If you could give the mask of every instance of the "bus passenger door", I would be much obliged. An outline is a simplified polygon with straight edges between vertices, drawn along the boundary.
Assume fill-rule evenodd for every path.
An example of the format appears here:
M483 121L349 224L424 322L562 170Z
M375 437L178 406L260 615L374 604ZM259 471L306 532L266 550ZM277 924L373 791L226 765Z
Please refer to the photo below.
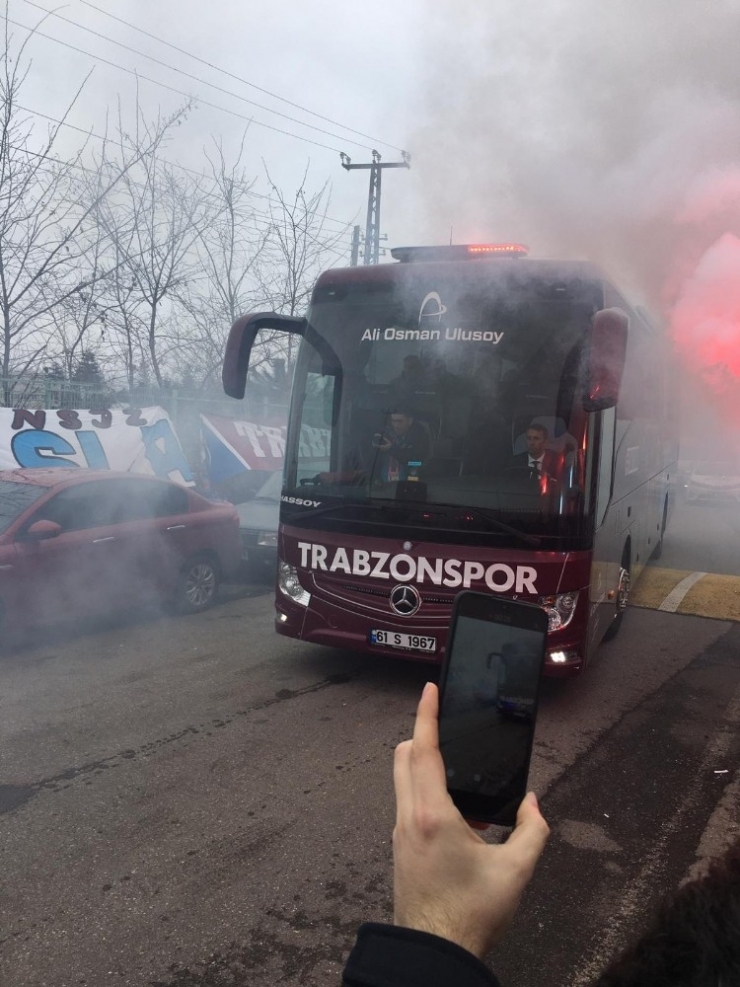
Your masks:
M614 476L616 409L612 408L593 415L589 430L591 447L598 436L598 442L595 484L595 501L593 506L594 524L594 538L591 573L588 642L588 655L592 653L601 641L615 614L615 597L609 598L609 591L615 591L618 583L621 558L620 533L614 529L614 510L611 505Z

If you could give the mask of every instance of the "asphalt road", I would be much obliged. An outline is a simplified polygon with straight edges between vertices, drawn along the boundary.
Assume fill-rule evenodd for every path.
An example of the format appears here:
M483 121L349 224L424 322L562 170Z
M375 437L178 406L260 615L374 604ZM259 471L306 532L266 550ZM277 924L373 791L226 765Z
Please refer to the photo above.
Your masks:
M140 987L250 987L336 984L358 922L390 918L393 747L409 734L416 701L429 668L307 646L273 635L271 595L255 587L230 587L225 602L202 616L160 619L146 615L55 635L15 649L0 660L0 983L21 987L122 984ZM513 930L492 960L504 984L581 987L638 928L661 895L738 833L740 681L740 627L736 622L637 608L630 609L621 632L579 680L545 683L531 777L552 827L552 838ZM660 565L694 566L683 554L696 553L700 532L674 521Z

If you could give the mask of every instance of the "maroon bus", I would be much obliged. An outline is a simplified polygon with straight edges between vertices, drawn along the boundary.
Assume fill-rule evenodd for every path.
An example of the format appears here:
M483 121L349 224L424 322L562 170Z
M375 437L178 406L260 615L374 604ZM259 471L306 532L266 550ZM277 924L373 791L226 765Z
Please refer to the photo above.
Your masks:
M601 640L616 633L628 601L630 587L651 555L659 554L671 507L678 446L670 404L668 343L640 309L632 308L599 269L590 263L530 260L525 247L509 245L394 248L392 264L331 270L319 276L306 319L261 313L241 317L232 327L222 368L225 391L243 398L251 350L261 331L274 343L276 331L301 335L286 443L278 550L276 630L315 644L438 662L443 655L453 599L465 588L539 602L549 614L547 674L566 675L581 671Z

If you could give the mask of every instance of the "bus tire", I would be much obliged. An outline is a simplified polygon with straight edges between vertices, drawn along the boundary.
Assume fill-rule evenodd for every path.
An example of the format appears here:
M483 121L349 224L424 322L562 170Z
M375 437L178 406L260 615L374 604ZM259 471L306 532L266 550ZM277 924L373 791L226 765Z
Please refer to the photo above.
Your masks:
M604 642L612 640L616 637L620 630L629 601L630 583L631 555L629 542L625 547L620 568L619 582L617 592L615 615L603 638Z

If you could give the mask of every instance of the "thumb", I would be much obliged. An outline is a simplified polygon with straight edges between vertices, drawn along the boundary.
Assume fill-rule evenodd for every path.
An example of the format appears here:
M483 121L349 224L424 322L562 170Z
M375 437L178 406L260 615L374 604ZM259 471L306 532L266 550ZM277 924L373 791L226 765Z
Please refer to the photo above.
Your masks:
M516 851L523 865L534 868L545 847L550 832L548 824L540 812L535 793L529 792L518 808L515 827L506 844Z

